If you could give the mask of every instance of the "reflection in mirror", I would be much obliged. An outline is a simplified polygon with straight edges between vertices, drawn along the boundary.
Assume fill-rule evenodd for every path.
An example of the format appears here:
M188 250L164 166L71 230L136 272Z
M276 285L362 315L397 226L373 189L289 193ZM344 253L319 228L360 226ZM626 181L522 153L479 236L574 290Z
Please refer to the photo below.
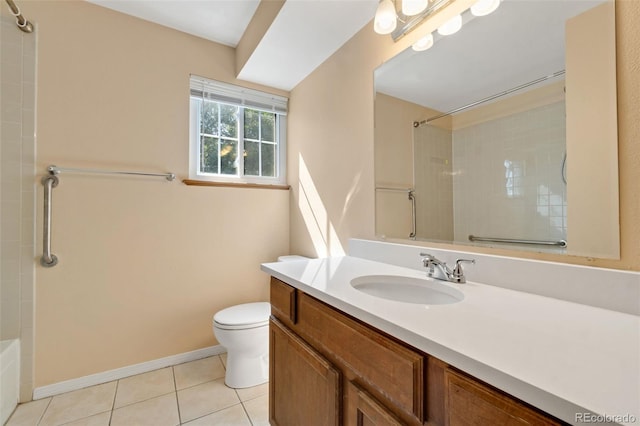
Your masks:
M445 38L434 33L434 46L421 53L408 49L375 70L376 233L387 238L411 238L462 244L486 245L600 257L619 258L619 236L617 186L617 130L615 68L615 29L613 1L597 0L503 0L499 10L481 19L465 14L461 31ZM599 185L591 185L589 179L597 180Z

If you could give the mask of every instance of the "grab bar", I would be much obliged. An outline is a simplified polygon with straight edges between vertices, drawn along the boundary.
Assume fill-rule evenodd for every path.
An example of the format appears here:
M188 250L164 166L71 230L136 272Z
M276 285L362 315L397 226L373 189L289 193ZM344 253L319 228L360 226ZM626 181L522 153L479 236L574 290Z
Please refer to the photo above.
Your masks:
M415 190L412 188L405 188L383 187L375 187L376 190L396 192L405 192L408 194L408 198L411 202L412 206L411 214L412 212L412 219L411 230L409 236L410 239L415 240L416 236L416 209Z
M564 248L568 246L566 240L551 241L539 240L512 239L503 238L483 237L479 237L472 235L468 236L469 241L490 242L507 243L518 244L537 245L554 246L558 246Z
M63 172L90 173L108 174L129 175L163 177L169 181L175 180L175 174L171 173L152 173L142 172L103 170L91 169L61 168L51 165L46 168L49 174L42 179L42 183L44 186L44 214L43 247L43 254L40 260L40 264L45 267L54 267L58 262L58 258L51 253L51 218L52 190L58 185L59 181L57 175Z
M42 183L44 186L44 220L43 243L43 254L40 260L40 264L44 267L53 267L58 263L58 259L55 255L51 253L51 215L52 189L58 185L59 179L54 175L50 175L42 178Z
M410 239L415 240L416 238L416 203L415 194L413 189L408 190L408 197L411 202L412 206L412 229L409 236Z

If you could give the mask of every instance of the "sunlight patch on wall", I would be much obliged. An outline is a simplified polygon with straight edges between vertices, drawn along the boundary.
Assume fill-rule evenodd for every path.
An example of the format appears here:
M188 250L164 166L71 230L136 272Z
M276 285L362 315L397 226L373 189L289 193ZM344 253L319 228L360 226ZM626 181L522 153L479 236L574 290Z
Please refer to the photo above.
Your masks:
M345 251L341 244L336 231L329 218L328 214L321 197L318 192L304 160L301 154L299 156L299 199L298 206L304 221L316 253L317 257L340 256L345 255Z

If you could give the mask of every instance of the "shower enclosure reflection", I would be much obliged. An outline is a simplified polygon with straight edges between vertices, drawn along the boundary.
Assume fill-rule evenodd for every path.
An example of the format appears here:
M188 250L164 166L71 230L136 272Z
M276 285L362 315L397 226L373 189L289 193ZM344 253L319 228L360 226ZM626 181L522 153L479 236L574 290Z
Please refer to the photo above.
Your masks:
M505 1L492 16L469 19L457 35L437 39L433 48L420 53L409 49L381 66L375 73L375 159L376 187L414 188L416 208L415 225L416 239L602 257L619 258L619 236L617 188L617 120L615 99L615 29L613 1L581 0L573 2L551 1L527 2ZM407 238L412 227L410 207L403 194L376 190L376 233L387 238ZM599 193L586 183L590 178L604 181ZM587 41L589 31L596 27L600 30Z
M534 104L533 108L503 116L496 110L497 104L466 112L452 118L450 126L444 125L438 126L438 120L414 128L414 180L418 215L417 237L445 241L469 241L470 236L502 238L550 242L566 240L566 211L567 203L566 188L562 178L562 165L565 152L565 108L562 83L556 85L552 95L543 100L539 96L532 100L531 93L517 102L522 106ZM480 114L485 116L480 120L476 118Z
M27 20L5 15L6 8L2 3L3 12L0 16L0 69L0 80L2 87L2 101L0 105L0 131L2 182L0 196L2 208L2 220L0 224L1 255L0 300L0 424L4 424L18 402L31 400L33 385L33 365L35 264L33 260L35 256L35 129L36 41L35 34L31 34L20 26L21 22L25 27Z

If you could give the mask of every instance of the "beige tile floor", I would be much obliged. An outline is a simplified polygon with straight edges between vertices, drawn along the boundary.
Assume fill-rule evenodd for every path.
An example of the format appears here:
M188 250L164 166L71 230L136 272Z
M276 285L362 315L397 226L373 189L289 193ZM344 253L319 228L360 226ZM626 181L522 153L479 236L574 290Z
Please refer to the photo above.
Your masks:
M225 386L224 381L226 354L223 354L134 376L111 382L19 405L5 426L57 426L61 425L78 426L212 426L216 425L243 426L268 425L268 384L244 389L232 389Z

